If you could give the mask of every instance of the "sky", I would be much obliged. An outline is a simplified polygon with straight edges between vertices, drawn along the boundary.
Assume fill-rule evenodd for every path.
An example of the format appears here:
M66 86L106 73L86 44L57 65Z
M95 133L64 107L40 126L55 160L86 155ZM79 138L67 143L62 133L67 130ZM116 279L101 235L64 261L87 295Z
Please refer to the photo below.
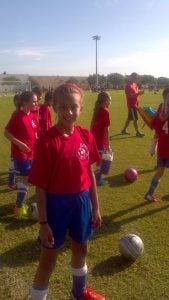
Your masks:
M169 0L54 0L12 0L10 1L2 1L0 11L0 74L5 71L9 74L14 74L76 76L88 76L95 73L96 67L96 43L91 37L97 35L101 37L98 43L98 73L106 75L112 73L118 72L124 75L136 72L141 75L145 74L160 77L160 76L169 77Z

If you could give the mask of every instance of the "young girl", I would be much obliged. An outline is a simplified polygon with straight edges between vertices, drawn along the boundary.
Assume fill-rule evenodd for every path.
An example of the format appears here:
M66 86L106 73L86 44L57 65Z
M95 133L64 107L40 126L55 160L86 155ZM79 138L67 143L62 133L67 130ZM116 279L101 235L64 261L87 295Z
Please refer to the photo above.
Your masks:
M5 137L12 143L11 148L12 155L14 162L14 169L21 177L20 181L17 184L17 193L16 206L14 211L14 215L18 218L25 218L26 212L24 204L26 197L28 189L28 181L27 181L31 166L31 163L33 158L34 146L37 134L37 126L34 114L30 112L36 109L37 101L37 97L31 92L23 92L20 96L19 100L20 106L20 110L16 111L12 115L8 123L5 128Z
M13 190L17 189L16 188L15 176L16 174L14 166L14 162L12 157L11 155L11 160L8 172L8 187ZM20 110L20 105L19 100L20 96L19 94L15 94L13 100L16 110L15 109L14 114L15 114L15 111L18 111Z
M94 135L98 150L101 154L105 152L109 152L110 151L109 138L109 132L110 120L109 107L111 103L111 96L106 92L102 92L98 94L97 102L96 100L91 125L91 131ZM104 185L108 183L107 181L102 178L102 175L100 169L100 162L98 162L97 165L97 169L95 172L96 179L97 183L97 185Z
M55 265L58 252L58 250L64 242L67 233L68 231L71 239L72 253L71 267L73 280L71 299L79 300L92 299L98 299L102 300L105 299L90 289L86 289L86 282L87 270L86 259L88 239L91 237L93 230L99 227L101 223L101 219L94 175L91 165L99 159L99 154L92 134L86 129L74 125L78 119L82 110L83 104L83 95L81 90L78 86L68 83L60 86L55 90L53 108L57 115L57 124L47 131L37 142L34 160L29 178L29 182L37 187L37 204L39 213L40 233L40 239L42 247L39 264L31 291L31 296L33 300L45 300L47 295L49 280Z
M155 117L153 121L153 129L155 129L155 136L157 140L157 166L158 168L152 180L148 191L145 196L145 199L151 202L156 202L157 200L154 196L155 189L156 189L159 183L161 178L164 174L165 168L169 168L169 87L163 90L163 100L164 98L163 104L159 106L158 112Z
M45 93L45 100L44 104L40 105L39 108L39 136L46 132L48 129L52 127L52 120L51 111L51 107L53 103L53 93L49 91Z

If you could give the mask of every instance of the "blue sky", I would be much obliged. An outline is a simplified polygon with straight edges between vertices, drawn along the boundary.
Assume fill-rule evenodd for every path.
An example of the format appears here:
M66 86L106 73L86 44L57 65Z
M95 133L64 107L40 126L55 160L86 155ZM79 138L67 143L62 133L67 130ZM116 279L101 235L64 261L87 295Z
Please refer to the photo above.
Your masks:
M169 4L169 0L59 0L13 0L9 1L2 1L0 11L0 74L4 71L8 73L26 73L32 75L53 75L84 76L95 73L95 43L92 39L92 36L97 34L101 36L101 40L98 43L98 73L106 75L110 73L118 72L124 75L135 71L141 74L150 74L156 77L163 76L169 77Z

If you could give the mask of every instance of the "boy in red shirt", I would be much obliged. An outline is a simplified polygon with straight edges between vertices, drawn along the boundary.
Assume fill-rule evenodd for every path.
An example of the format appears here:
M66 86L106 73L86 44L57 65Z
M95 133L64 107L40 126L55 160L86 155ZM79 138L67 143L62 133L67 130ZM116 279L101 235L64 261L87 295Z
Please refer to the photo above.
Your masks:
M136 131L136 137L142 137L145 135L139 131L138 124L138 119L137 108L139 105L139 95L141 95L145 92L143 90L139 90L139 88L137 84L137 80L138 76L137 73L133 72L130 76L130 80L128 84L126 85L125 90L126 97L127 101L128 112L128 116L125 122L125 124L123 130L122 129L121 134L125 135L129 135L129 133L127 130L128 127L130 123L130 121L133 121L134 127Z
M11 154L14 161L14 168L18 175L20 175L20 180L17 184L17 190L16 188L17 194L16 205L14 213L17 218L24 218L27 213L24 205L26 197L28 190L28 177L31 167L34 151L34 147L35 141L37 137L37 125L36 120L34 114L30 111L36 110L37 97L31 92L23 92L20 96L19 100L20 106L20 110L14 112L5 128L5 132L4 134L7 139L11 142Z
M49 91L45 93L45 100L44 104L40 105L39 108L39 136L44 133L50 128L52 127L52 120L51 111L51 107L53 103L53 93Z
M31 173L28 181L37 187L37 204L39 213L40 233L40 239L42 247L39 264L31 291L31 296L33 300L45 300L47 295L49 280L55 265L58 252L58 250L64 242L67 233L68 231L71 238L72 248L72 258L71 262L73 281L71 300L104 300L105 298L90 289L86 289L86 284L87 270L86 259L88 239L92 235L92 231L100 226L101 220L99 205L96 189L95 179L91 165L97 161L100 157L92 134L86 129L74 125L78 119L82 110L83 104L83 94L80 88L73 84L68 83L60 86L55 90L53 108L57 115L57 124L48 130L45 134L41 136L37 142L35 154L35 158L33 162Z
M169 87L163 90L163 96L164 102L158 107L158 112L155 117L154 117L152 126L155 131L155 135L157 139L157 166L158 168L152 180L148 191L145 196L145 199L151 202L156 202L157 200L154 196L155 189L156 189L159 183L161 178L163 175L166 168L169 168Z

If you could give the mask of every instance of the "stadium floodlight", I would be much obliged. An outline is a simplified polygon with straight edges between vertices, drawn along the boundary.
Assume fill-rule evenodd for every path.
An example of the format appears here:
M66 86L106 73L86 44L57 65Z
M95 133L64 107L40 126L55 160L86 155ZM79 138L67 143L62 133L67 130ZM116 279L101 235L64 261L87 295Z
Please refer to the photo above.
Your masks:
M96 43L96 87L98 87L98 73L97 70L98 72L97 68L98 70L97 56L97 43L99 39L100 41L101 37L102 36L96 35L92 37L93 41L94 39Z

